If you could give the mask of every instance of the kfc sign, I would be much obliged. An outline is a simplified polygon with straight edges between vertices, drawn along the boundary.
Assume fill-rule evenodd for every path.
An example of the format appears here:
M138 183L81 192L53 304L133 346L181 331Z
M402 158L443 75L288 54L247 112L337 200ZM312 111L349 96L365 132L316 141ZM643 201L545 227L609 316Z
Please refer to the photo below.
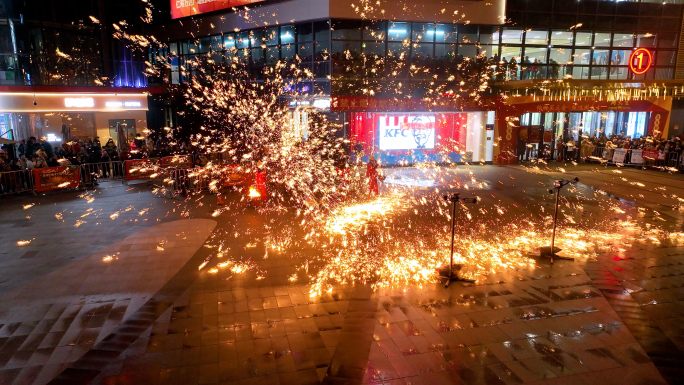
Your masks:
M387 116L379 118L379 145L381 150L415 150L434 149L435 145L435 116L416 116L396 115L394 116Z
M173 19L196 15L208 12L231 8L238 6L247 5L263 1L265 0L171 0L171 15Z

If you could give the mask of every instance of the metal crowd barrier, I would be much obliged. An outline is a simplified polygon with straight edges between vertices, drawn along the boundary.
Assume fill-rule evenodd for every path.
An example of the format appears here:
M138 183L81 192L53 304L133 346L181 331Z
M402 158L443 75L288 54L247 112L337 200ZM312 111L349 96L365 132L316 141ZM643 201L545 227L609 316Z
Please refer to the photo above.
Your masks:
M580 153L585 161L597 161L605 165L612 164L621 164L630 166L645 167L661 167L676 168L680 169L684 168L684 156L678 152L672 151L663 153L661 152L656 153L651 150L640 150L616 148L596 147L591 152L591 156L583 156L587 153ZM624 150L624 158L622 156Z
M91 163L82 164L79 166L79 170L81 181L81 187L92 187L100 181L112 181L119 180L125 183L125 170L123 162L119 161L109 161L111 162Z
M35 181L32 172L29 170L21 170L17 171L0 172L0 196L24 193L25 192L31 192L35 193Z
M203 168L196 168L170 167L160 169L151 179L153 185L164 188L173 192L195 192L208 189L211 181L210 171ZM125 184L127 180L125 161L109 161L111 162L87 163L79 165L79 188L92 187L102 181L120 181ZM35 178L31 170L21 170L19 171L0 172L0 196L29 192L36 193ZM224 153L212 153L206 154L208 161L221 165L231 163L231 159Z
M155 187L160 188L164 194L174 196L180 194L191 194L208 189L211 181L211 176L210 171L204 168L195 167L197 168L170 168L161 170L155 178L153 178L152 183Z

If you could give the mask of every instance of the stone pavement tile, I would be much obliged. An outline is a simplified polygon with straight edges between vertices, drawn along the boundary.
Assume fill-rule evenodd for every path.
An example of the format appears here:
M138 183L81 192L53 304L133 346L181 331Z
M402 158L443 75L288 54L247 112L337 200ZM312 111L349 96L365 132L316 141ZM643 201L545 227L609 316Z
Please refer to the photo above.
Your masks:
M679 349L680 351L684 351L684 326L682 325L680 320L684 317L678 317L676 318L672 318L661 320L656 323L660 328L670 339ZM681 300L678 305L680 308L684 308L684 304Z
M18 377L22 370L22 368L15 368L13 369L0 369L0 383L5 384L12 384L17 377Z
M13 383L18 385L23 384L33 384L43 368L40 366L30 366L22 369L15 379Z
M435 373L430 373L414 377L408 378L406 382L410 384L423 385L433 384L438 385L460 385L464 384L463 380L460 377L458 372L450 371L443 372Z
M479 367L467 368L462 370L458 372L458 375L462 380L465 384L473 384L471 385L482 384L503 385L507 382L500 378L498 372L487 366L477 366Z
M483 365L482 361L479 357L477 353L469 348L459 348L461 349L446 350L439 353L448 366L448 370L460 370L471 367Z
M275 357L276 371L279 373L285 373L297 371L293 355L291 352L288 352L283 354L278 355Z
M393 356L386 359L392 367L398 378L403 378L416 376L420 374L420 371L409 364L405 357L401 356Z
M588 367L592 371L597 371L621 367L621 364L599 349L591 349L584 351L574 351L567 354L576 359L582 364Z
M373 370L373 379L384 382L400 377L394 368L391 362L387 359L381 359L377 360L370 360L368 363L368 370Z
M62 369L63 364L53 364L41 366L41 369L39 373L33 381L34 384L38 385L47 384L51 380L57 376Z
M566 353L562 353L560 354L555 354L546 358L549 358L544 361L551 366L553 371L560 377L565 376L571 376L577 374L585 373L591 370L585 365L581 363L574 357L570 354Z
M510 361L505 363L507 367L525 382L531 382L541 380L546 380L558 377L551 368L553 367L548 362L548 358L539 357L541 358L530 358L518 361Z
M531 382L528 384L541 385L591 385L596 383L594 382L588 382L580 375L574 375L570 376L561 377L540 381Z
M408 355L404 357L411 367L416 370L421 374L428 373L435 373L453 369L452 367L453 361L447 361L452 356L444 354L447 352L441 352L442 354L434 352L429 353Z
M595 384L599 383L604 384L622 384L626 385L639 384L664 384L666 383L656 368L653 364L644 364L640 365L624 367L617 369L611 369L579 375L585 382Z
M291 384L312 385L320 383L316 370L311 369L309 370L300 371L285 373L277 374L281 384Z
M503 363L488 365L487 367L499 380L505 384L510 385L520 384L523 382L521 378L517 376L514 372Z
M398 357L404 355L397 345L394 340L390 339L388 340L374 341L373 344L375 343L382 352L384 356L389 358L392 357Z

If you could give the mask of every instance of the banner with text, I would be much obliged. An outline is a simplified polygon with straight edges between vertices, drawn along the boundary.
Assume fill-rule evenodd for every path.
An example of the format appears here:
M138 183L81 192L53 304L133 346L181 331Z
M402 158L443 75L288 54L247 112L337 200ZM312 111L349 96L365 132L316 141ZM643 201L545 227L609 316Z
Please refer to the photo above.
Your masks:
M643 164L642 150L632 150L630 159L630 163L635 164Z
M613 155L613 159L612 159L614 163L624 163L627 150L625 149L614 149Z
M650 161L654 161L658 159L659 153L659 151L655 150L643 150L642 153L642 162L644 158L645 159Z
M220 10L264 1L266 0L171 0L171 17L174 19Z
M75 188L79 186L80 179L78 166L69 166L65 167L55 167L34 169L33 173L35 181L35 186L37 192L66 188Z
M170 167L185 168L189 168L193 166L192 155L177 155L175 156L163 157L161 163L162 167Z

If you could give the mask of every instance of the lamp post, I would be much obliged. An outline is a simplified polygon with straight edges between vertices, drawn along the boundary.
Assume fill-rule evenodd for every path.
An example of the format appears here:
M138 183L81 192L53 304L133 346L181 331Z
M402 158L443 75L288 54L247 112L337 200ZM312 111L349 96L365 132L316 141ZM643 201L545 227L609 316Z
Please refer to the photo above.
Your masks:
M453 204L452 211L452 222L451 227L452 231L451 240L451 244L450 263L448 267L446 266L442 267L439 272L441 278L446 280L445 285L445 289L452 281L474 282L474 280L466 279L459 277L457 272L461 270L462 265L456 265L456 271L454 271L454 264L453 260L454 250L455 228L455 224L456 206L458 202L470 203L474 204L478 202L478 198L460 198L459 193L455 193L443 196L444 200Z
M553 225L552 242L550 247L545 247L541 248L541 257L549 257L552 265L555 258L562 259L573 260L573 258L567 257L563 257L556 254L558 252L562 250L555 247L555 241L557 225L557 221L559 202L560 192L563 187L569 184L574 184L580 180L577 177L571 180L556 180L554 183L554 188L547 191L552 194L556 194L555 205L555 209L554 214Z

